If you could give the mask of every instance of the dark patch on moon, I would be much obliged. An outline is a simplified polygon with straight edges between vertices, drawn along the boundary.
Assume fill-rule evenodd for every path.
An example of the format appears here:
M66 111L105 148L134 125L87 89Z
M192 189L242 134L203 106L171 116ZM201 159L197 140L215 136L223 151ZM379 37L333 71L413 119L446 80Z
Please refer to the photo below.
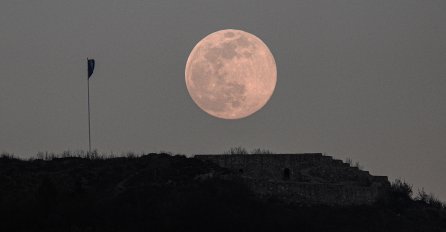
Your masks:
M207 49L207 50L204 55L204 57L212 67L213 68L213 72L211 75L215 76L218 79L223 79L226 75L226 73L222 73L223 63L222 59L230 60L234 58L234 57L241 56L237 53L236 48L237 50L237 45L232 41L224 43L220 46L213 46ZM218 83L219 85L225 83Z
M229 83L226 83L225 88L224 96L226 100L226 102L232 105L232 107L236 108L240 107L242 102L244 102L246 98L245 95L246 89L245 85L240 84L238 83L233 82Z
M254 46L253 43L250 42L248 38L247 38L243 35L240 36L240 37L235 40L235 41L237 44L238 45L241 47L247 47Z
M202 62L198 62L192 66L191 67L191 79L194 85L194 86L207 87L210 85L210 79L209 77L213 74L211 69L209 69L208 64Z
M231 59L237 56L237 52L236 51L237 45L231 42L226 42L221 45L221 47L217 46L209 48L204 56L204 57L212 63L213 63L220 58Z
M195 96L196 102L202 107L211 111L219 113L223 112L227 112L228 107L237 108L242 107L244 102L246 99L245 92L246 94L246 87L241 84L233 82L229 83L226 82L222 84L217 84L215 89L199 87L195 88L198 92L202 94L202 97Z
M237 56L238 55L236 51L237 46L233 43L232 42L228 42L223 44L220 52L222 57L226 59L231 59Z

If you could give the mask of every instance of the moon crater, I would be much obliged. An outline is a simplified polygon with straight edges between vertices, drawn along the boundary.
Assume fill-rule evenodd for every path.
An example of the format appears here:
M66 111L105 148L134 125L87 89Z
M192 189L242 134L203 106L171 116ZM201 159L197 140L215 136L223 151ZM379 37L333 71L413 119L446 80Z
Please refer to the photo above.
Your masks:
M275 61L271 53L267 47L260 39L253 35L243 31L230 29L215 32L207 36L196 45L189 56L186 66L185 76L187 89L195 103L203 110L209 114L216 117L226 119L237 119L246 117L254 113L263 107L270 98L274 90L276 84L277 74Z

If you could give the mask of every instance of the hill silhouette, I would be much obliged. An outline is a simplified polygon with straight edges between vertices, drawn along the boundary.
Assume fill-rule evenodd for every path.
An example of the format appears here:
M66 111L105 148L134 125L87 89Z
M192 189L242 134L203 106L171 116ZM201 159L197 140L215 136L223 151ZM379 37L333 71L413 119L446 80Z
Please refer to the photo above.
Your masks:
M179 155L159 154L150 154L137 157L100 158L96 156L25 160L4 156L0 158L0 231L193 231L395 231L446 231L446 212L443 205L425 196L425 200L410 198L411 190L410 186L402 182L395 183L389 196L372 205L354 206L304 206L287 204L277 199L258 199L243 182L239 175L209 162Z

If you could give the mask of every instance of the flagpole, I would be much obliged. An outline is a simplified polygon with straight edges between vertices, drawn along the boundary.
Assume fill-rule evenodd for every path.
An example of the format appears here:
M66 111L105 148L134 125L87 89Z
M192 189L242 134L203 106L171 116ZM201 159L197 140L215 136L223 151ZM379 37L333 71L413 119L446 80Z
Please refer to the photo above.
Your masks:
M88 105L88 128L89 144L89 154L91 154L91 131L90 114L90 96L89 79L90 79L87 74L87 83ZM87 64L88 62L88 57L87 59Z

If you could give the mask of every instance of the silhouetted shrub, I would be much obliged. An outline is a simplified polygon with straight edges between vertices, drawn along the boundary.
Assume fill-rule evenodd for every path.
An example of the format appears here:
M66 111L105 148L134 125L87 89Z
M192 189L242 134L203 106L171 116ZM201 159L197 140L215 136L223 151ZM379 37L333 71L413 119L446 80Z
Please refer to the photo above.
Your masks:
M345 163L350 164L348 165L352 167L353 165L353 160L351 158L347 157L345 161Z
M160 153L161 154L165 154L171 156L173 156L173 153L168 151L161 150Z
M408 200L412 199L413 190L412 189L412 185L409 184L404 181L400 180L401 179L396 179L395 181L391 183L391 194L397 198Z
M359 169L359 170L363 170L364 169L362 165L361 166L359 162L355 162L355 164L352 159L348 157L347 159L346 157L345 163L349 164L350 167L355 167Z
M257 154L272 154L274 153L266 149L257 148L252 150L251 152L248 152L248 150L240 146L236 146L238 147L233 147L223 153L223 154L232 155L240 155Z
M44 160L48 160L46 161L52 160L56 158L59 158L59 156L54 153L48 152L38 152L36 156L37 156L37 159Z
M245 155L249 154L247 150L244 148L240 146L236 147L233 147L228 150L229 151L224 152L224 154L237 155Z
M257 149L253 149L250 153L251 154L272 154L274 153L266 149L255 148Z
M445 209L446 207L446 205L436 197L435 196L434 194L430 193L429 194L424 191L424 189L420 189L422 190L418 190L418 194L417 195L414 199L416 201L422 202L431 206L435 208L441 209Z
M126 157L132 159L133 158L137 158L137 155L136 154L132 152L128 152L126 155Z
M4 152L2 152L0 155L0 159L1 159L9 160L18 159L13 156L15 155L10 153Z

